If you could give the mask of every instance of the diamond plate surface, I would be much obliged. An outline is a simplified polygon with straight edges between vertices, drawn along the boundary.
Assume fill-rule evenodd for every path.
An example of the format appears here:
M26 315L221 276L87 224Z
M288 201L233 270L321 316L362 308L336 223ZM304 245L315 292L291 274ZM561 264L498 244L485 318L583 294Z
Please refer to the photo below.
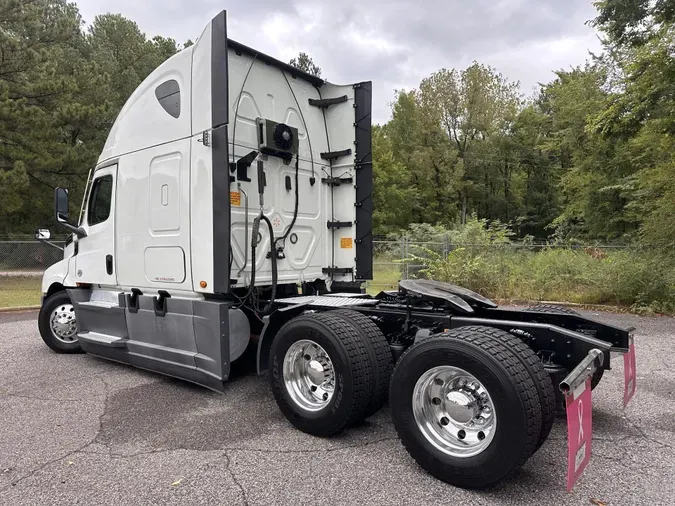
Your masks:
M301 304L306 304L310 306L321 307L338 307L376 304L379 301L372 299L364 299L348 297L330 296L301 296L297 297L278 299L276 302L280 304L292 305Z

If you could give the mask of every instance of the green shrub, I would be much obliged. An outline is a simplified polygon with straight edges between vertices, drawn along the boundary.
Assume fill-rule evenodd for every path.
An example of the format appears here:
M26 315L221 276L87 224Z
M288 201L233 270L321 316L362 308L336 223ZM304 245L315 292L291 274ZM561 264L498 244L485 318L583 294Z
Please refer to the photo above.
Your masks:
M464 228L450 232L453 244L460 241L466 245L443 254L429 247L410 245L407 263L423 265L416 276L460 285L491 298L517 300L548 300L594 304L606 304L627 306L641 313L675 312L675 258L666 251L636 248L588 251L578 247L552 247L535 248L531 243L512 243L510 230L502 224L490 224L474 218ZM424 233L430 233L433 229L428 227Z

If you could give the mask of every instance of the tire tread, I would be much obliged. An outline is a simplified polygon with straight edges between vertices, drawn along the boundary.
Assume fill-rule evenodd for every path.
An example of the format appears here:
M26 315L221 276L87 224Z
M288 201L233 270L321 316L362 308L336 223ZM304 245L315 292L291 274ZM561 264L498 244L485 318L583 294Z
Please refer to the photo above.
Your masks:
M329 314L340 317L362 334L369 352L373 366L373 389L371 401L364 415L364 419L372 416L383 407L387 400L389 391L389 383L393 369L393 356L388 342L379 327L368 317L354 310L333 310Z
M547 439L555 421L556 399L555 391L550 377L546 372L541 361L531 348L524 343L518 338L502 330L491 327L481 326L467 326L457 330L475 332L508 343L508 345L529 371L532 377L538 395L541 408L541 430L535 450L535 453Z

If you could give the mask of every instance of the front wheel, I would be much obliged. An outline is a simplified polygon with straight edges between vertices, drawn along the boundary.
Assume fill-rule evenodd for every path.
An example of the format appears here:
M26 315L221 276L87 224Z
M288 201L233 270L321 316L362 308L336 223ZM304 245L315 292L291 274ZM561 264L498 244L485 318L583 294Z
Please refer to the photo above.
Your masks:
M504 342L491 336L470 332L452 331L413 345L402 356L393 373L390 389L391 415L398 435L410 455L428 472L447 483L464 488L483 488L496 482L518 469L535 451L541 428L541 408L536 387L524 364Z
M40 310L38 321L38 325L41 336L44 342L53 350L59 353L69 354L82 352L77 337L77 322L74 307L66 291L60 291L48 297L44 302Z

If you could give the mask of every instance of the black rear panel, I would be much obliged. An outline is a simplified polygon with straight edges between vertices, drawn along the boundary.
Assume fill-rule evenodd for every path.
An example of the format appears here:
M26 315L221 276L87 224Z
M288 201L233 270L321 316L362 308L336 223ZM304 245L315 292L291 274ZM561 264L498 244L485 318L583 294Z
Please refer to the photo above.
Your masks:
M372 225L373 202L372 198L373 186L371 113L372 107L372 82L364 82L355 85L355 145L356 198L356 278L360 280L373 280L373 248Z
M222 11L212 20L212 59L211 63L212 77L212 141L213 237L213 253L214 293L228 293L230 282L229 262L230 252L230 215L231 211L229 193L228 137L227 124L229 120L228 72L228 47L226 21L226 12Z

